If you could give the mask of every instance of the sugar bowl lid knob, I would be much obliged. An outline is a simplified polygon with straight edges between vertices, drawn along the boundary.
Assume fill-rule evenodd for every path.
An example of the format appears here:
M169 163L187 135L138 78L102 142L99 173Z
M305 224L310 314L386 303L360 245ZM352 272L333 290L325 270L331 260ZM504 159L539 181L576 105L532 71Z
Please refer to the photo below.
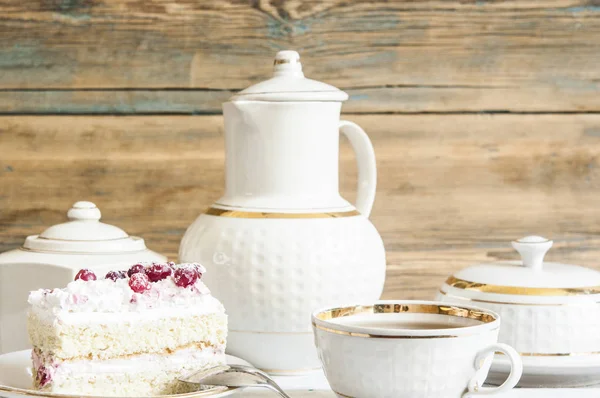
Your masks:
M553 241L540 236L528 236L511 242L514 249L518 251L522 259L523 266L536 270L542 270L544 257L547 252L553 245Z
M76 221L99 221L101 217L101 212L94 203L87 201L77 201L67 213L67 217L71 220Z

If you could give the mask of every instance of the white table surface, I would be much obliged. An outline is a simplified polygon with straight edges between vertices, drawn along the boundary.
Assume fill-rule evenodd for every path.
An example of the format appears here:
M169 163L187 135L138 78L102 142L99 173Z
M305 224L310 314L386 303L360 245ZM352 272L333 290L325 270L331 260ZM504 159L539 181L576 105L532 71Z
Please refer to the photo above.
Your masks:
M274 377L275 381L293 398L334 398L335 396L331 391L322 371L318 371L304 376L282 376ZM490 395L490 397L505 398L600 398L600 388L558 389L516 389L504 394ZM247 391L239 393L239 396L249 396L269 398L269 397L276 398L274 393L266 391Z
M490 398L578 398L596 398L600 397L600 389L588 389L584 390L574 389L518 389L511 393L495 395L489 395ZM332 391L315 390L311 391L301 390L296 391L292 391L288 394L293 398L336 398ZM262 392L256 391L252 392L248 390L232 396L262 398L278 398L273 392Z
M318 371L301 376L284 376L274 377L275 381L294 398L335 398L322 371ZM600 387L581 389L516 389L509 393L489 396L496 398L600 398ZM31 376L24 370L30 366L29 352L3 355L0 359L0 377L15 383L17 387L28 388L17 383L17 379L22 379L20 383L26 385L30 382ZM273 392L257 389L243 391L231 397L277 398Z

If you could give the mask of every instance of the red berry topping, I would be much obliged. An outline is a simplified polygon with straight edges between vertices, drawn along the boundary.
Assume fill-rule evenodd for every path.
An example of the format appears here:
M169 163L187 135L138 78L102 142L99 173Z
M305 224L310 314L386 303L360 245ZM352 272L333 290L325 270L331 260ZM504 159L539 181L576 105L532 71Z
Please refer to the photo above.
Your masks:
M201 278L205 269L202 265L198 263L195 263L193 264L195 268L197 273L198 273L198 278Z
M131 277L129 281L129 285L132 290L137 293L143 293L151 288L150 283L148 276L145 273L140 272L134 273Z
M78 304L85 304L89 300L87 296L83 295L73 295L72 297L73 303Z
M172 274L172 270L168 264L158 263L153 263L147 270L146 268L146 273L148 277L151 282L157 282L166 278Z
M49 371L46 367L42 366L37 370L36 378L37 384L38 382L39 387L43 387L47 385L47 384L51 382L51 375Z
M110 279L114 281L115 281L118 279L123 279L127 277L127 273L124 271L111 271L106 274L105 279Z
M87 269L81 269L76 275L74 280L81 280L85 281L96 280L97 278L95 274L91 270Z
M127 274L130 278L133 274L140 273L145 273L145 268L143 264L134 264L127 272Z
M175 270L173 278L176 285L180 287L187 287L193 285L197 281L199 276L197 271L194 268L188 267L184 268L179 268Z

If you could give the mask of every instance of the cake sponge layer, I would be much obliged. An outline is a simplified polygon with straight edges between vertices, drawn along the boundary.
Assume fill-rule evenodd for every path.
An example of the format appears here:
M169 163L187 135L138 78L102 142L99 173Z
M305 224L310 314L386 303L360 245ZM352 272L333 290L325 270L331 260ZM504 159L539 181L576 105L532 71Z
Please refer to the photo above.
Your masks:
M189 314L181 314L171 317L150 317L152 311L146 311L146 318L128 319L121 314L96 314L104 319L93 322L66 322L59 317L47 317L31 311L28 318L28 328L32 345L39 351L49 354L56 360L79 359L108 359L144 353L167 353L192 344L217 347L225 345L227 330L227 316L223 313L216 313L194 316L191 309Z

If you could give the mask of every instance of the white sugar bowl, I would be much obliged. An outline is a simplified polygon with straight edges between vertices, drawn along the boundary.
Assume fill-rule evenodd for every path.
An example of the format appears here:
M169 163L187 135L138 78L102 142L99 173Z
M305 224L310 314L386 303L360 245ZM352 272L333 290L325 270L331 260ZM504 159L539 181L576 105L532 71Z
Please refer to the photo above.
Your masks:
M26 320L27 298L30 291L45 288L63 287L70 282L81 268L89 268L99 275L103 275L113 269L126 268L137 262L165 261L166 257L147 249L143 238L130 236L120 228L100 222L101 213L94 203L81 201L74 204L67 214L70 221L47 228L42 234L27 237L22 247L0 254L0 354L28 348L29 346L26 329Z
M437 296L440 301L475 305L499 313L502 320L499 342L508 344L515 348L524 358L524 385L530 384L554 386L553 378L542 378L541 372L550 375L555 372L557 378L573 367L569 365L576 359L578 367L584 359L600 364L600 272L584 267L543 261L545 254L552 247L553 241L537 236L529 236L512 242L512 246L520 253L522 260L475 265L462 270L447 279ZM532 378L534 372L540 373L538 378Z

